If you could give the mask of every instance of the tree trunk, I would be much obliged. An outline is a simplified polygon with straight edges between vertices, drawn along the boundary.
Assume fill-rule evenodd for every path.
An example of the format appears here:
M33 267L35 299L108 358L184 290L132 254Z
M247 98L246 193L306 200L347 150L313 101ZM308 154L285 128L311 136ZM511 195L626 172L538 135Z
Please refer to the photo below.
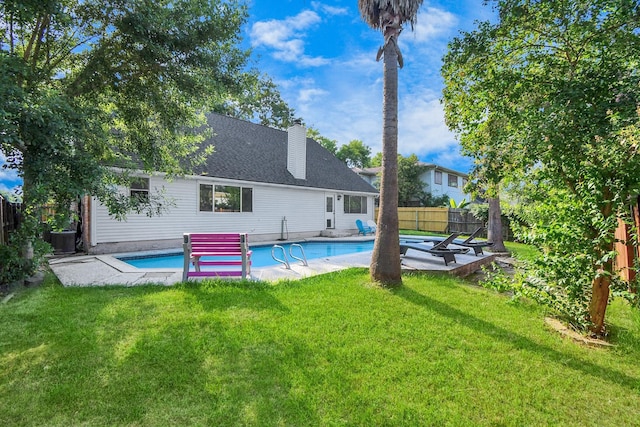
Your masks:
M596 276L592 282L592 293L589 308L589 319L591 323L591 331L599 336L605 333L605 316L609 298L611 279L612 275L615 274L613 261L608 261L594 269L596 272ZM602 248L601 253L611 253L614 249L614 242L611 242L608 247Z
M592 295L589 308L589 312L590 320L592 324L591 329L592 332L598 335L602 335L604 332L604 323L607 305L608 305L610 278L609 274L600 274L592 281Z
M372 281L377 282L383 286L398 286L402 284L399 239L398 206L398 168L397 151L398 129L398 98L397 94L398 74L398 57L394 41L385 44L384 52L383 101L382 172L381 177L379 214L377 224L377 231L370 268L370 276Z
M503 239L502 218L501 213L500 200L498 196L488 199L489 210L488 215L488 225L487 229L489 241L493 242L492 251L497 252L507 252Z

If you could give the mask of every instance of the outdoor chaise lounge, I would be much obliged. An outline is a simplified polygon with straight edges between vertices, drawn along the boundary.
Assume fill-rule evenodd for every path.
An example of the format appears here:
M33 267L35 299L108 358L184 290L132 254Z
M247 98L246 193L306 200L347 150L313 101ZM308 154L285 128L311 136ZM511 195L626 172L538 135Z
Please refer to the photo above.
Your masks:
M474 255L483 255L483 247L489 247L493 245L493 242L487 241L474 241L475 237L483 230L483 227L479 227L467 238L463 240L463 239L454 238L450 243L459 246L467 247L474 250ZM423 241L425 241L437 243L442 242L449 238L431 237Z
M433 246L427 246L423 243L415 242L400 242L400 250L402 255L405 255L409 249L429 253L434 256L438 256L443 258L446 266L448 266L449 262L456 262L455 255L458 254L464 254L468 252L470 248L450 248L446 247L458 236L458 233L454 233L440 242L435 242Z
M356 223L358 230L358 232L359 236L361 234L365 236L369 233L374 233L374 231L371 227L367 226L365 226L361 220L357 218Z

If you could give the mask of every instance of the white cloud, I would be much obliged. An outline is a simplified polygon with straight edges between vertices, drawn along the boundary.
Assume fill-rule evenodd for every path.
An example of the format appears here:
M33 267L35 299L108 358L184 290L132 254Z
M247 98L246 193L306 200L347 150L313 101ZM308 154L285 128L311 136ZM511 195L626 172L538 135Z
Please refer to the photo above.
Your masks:
M310 3L315 10L319 10L325 13L325 14L334 16L341 15L349 15L349 8L343 8L339 7L331 6L315 1Z
M320 57L311 57L304 54L305 42L304 44L305 31L315 26L321 22L320 16L315 11L305 10L295 16L286 18L283 20L276 20L260 21L253 24L250 30L251 43L253 47L264 47L273 50L273 57L284 62L295 62L301 65L314 67L323 65L329 62L327 59Z
M442 106L435 93L425 89L422 93L414 93L401 99L399 109L399 151L406 155L414 153L419 156L436 153L448 150L452 146L459 146L453 135L448 129L444 122L444 114Z
M315 88L311 88L307 89L303 89L299 91L298 101L303 104L315 101L317 98L328 94L326 90Z
M447 34L458 25L458 18L453 14L447 11L431 7L427 7L426 9L418 13L417 21L411 36L403 38L405 41L421 43L443 35Z

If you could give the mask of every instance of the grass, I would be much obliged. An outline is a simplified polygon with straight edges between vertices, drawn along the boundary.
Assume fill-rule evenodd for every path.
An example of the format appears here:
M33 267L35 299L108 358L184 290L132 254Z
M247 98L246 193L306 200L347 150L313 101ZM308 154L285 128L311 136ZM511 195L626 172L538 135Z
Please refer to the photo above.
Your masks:
M25 290L0 307L0 425L65 426L135 425L314 426L532 425L601 426L640 425L640 314L619 301L610 308L614 348L586 348L562 337L545 327L543 310L535 305L510 302L507 298L447 276L408 275L398 290L386 290L370 286L366 269L350 270L279 284L206 282L165 287L160 286L88 288L65 288L51 281L39 288Z

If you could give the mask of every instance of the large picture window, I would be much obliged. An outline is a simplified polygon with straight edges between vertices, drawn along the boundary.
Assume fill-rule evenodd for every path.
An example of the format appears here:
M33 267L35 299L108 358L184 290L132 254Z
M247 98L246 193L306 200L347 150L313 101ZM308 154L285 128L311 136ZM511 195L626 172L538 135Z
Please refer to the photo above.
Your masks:
M205 184L200 184L199 205L199 210L205 212L252 212L252 188L248 187L242 187Z
M344 213L361 214L367 214L367 197L363 196L354 196L344 195Z

